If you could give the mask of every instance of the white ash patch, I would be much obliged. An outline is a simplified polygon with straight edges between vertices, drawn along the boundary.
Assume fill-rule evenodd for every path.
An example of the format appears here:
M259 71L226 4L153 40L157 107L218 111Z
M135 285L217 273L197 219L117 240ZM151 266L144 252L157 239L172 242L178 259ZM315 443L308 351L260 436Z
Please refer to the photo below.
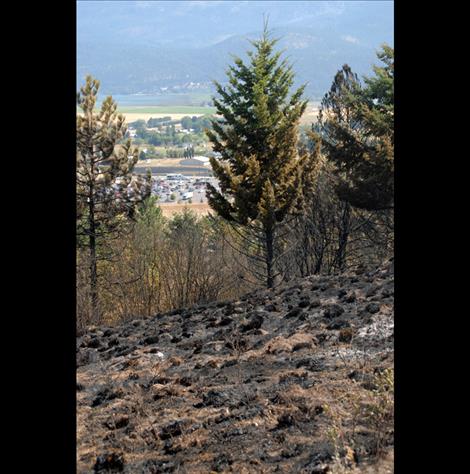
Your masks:
M355 338L356 342L366 341L371 342L378 342L386 340L394 335L394 319L392 315L378 315L373 318L372 323L361 328L358 332Z

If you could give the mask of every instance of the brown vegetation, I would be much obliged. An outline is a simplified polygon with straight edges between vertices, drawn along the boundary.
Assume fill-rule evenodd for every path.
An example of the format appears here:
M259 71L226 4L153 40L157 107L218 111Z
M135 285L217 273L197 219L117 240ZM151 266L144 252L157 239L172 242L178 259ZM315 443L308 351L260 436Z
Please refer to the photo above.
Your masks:
M257 291L238 300L180 309L145 320L134 320L116 327L89 328L77 341L78 473L90 473L104 464L120 466L127 473L177 472L198 473L220 472L379 473L392 473L393 446L393 264L389 263L376 271L358 275L352 273L329 277L315 276L293 281L274 290ZM340 340L340 332L350 328L353 335L348 342Z

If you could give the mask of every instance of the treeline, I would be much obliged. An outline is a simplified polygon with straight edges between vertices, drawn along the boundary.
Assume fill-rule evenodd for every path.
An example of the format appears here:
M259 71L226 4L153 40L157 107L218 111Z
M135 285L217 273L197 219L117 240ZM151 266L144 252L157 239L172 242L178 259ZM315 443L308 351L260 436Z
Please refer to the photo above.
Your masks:
M129 124L136 130L136 143L143 143L150 144L154 146L183 146L189 144L201 144L208 141L204 134L204 130L212 126L210 116L194 117L185 116L180 120L171 120L171 117L155 118L151 118L147 121L143 120L138 120ZM180 133L175 127L180 124L182 129L190 133ZM155 128L159 131L151 130Z
M292 69L274 49L275 44L265 28L262 38L255 43L247 64L237 57L228 72L229 86L216 85L217 97L213 100L219 117L212 119L206 134L219 158L211 158L212 169L219 182L220 190L208 185L207 194L213 213L203 219L187 211L170 219L164 219L154 199L149 197L145 180L136 181L131 171L138 157L128 142L125 154L117 154L115 146L125 134L125 125L111 99L105 101L100 113L92 114L98 83L89 77L79 95L79 104L85 112L78 120L77 163L87 181L77 179L79 246L77 250L77 283L79 326L153 315L161 311L221 299L238 297L250 289L275 286L296 277L322 273L333 273L371 268L393 255L394 147L394 50L384 44L378 55L379 62L370 77L359 79L346 64L339 70L322 102L317 123L300 140L299 123L307 105L303 87L291 92L295 76ZM184 125L193 128L193 119Z
M241 264L224 237L224 223L219 219L200 217L187 209L170 219L163 217L153 196L138 206L134 222L121 229L121 238L110 241L101 249L102 257L99 262L99 313L90 306L89 253L79 251L77 265L77 310L79 331L91 324L110 324L128 319L151 316L163 311L221 299L237 297L250 288L243 278ZM232 273L238 269L238 278Z

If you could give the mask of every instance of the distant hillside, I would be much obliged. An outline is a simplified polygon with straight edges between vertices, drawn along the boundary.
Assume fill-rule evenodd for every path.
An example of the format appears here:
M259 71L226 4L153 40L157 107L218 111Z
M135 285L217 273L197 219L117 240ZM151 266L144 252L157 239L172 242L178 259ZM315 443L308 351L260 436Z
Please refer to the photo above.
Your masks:
M369 73L375 60L375 52L384 41L393 44L393 2L131 2L78 2L77 82L82 83L86 74L90 73L101 79L103 92L117 94L154 93L164 88L175 88L173 92L206 89L213 79L223 81L225 68L231 61L231 54L243 55L250 46L248 40L259 37L264 12L268 14L274 36L282 37L278 47L286 49L298 75L298 83L309 82L307 93L313 98L320 98L329 87L334 73L346 62L359 74Z

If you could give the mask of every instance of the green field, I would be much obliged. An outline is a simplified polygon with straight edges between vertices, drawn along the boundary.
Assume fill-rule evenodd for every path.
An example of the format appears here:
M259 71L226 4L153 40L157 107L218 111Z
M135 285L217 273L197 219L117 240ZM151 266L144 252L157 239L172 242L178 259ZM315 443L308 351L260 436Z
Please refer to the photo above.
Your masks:
M124 106L122 107L118 107L118 112L125 114L170 114L185 114L189 115L194 114L214 114L216 111L216 109L212 107L184 106Z

